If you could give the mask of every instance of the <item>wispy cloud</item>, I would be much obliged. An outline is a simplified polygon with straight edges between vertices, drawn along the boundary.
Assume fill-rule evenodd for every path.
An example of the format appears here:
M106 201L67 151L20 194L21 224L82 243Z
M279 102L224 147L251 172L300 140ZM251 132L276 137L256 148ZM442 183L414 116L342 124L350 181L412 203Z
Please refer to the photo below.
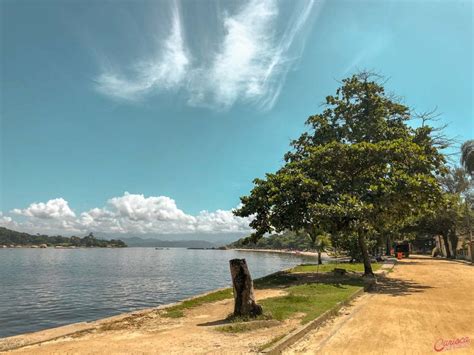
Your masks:
M273 58L276 53L277 49L273 44L275 40L275 29L274 23L278 14L278 8L275 1L262 1L257 0L248 2L235 16L225 16L223 22L226 32L220 49L216 54L210 67L203 71L203 75L197 77L192 85L195 89L190 100L190 104L209 104L221 107L228 107L232 105L240 98L247 100L259 100L268 93L267 81L271 78L273 70L272 66ZM206 85L198 85L202 82Z
M296 3L289 21L282 17L277 0L250 0L232 14L223 13L218 19L224 30L224 35L217 39L217 49L211 55L211 60L205 63L193 62L190 52L185 43L184 28L177 2L173 8L171 32L157 50L158 55L154 58L143 60L133 65L133 75L129 77L109 68L100 74L96 81L98 91L111 97L127 100L139 100L152 93L181 89L188 93L188 105L227 109L237 102L252 103L264 110L272 108L279 95L287 73L294 66L301 54L302 45L294 48L295 37L302 37L304 29L313 11L315 0L310 0ZM189 33L194 29L188 28Z
M121 99L130 100L136 100L156 89L175 89L181 86L187 72L190 61L184 42L182 24L178 5L175 1L172 11L172 15L171 30L168 36L162 43L162 47L157 49L155 57L146 59L134 65L133 70L133 77L129 78L109 68L98 77L96 81L96 88L102 93L109 96Z
M381 54L387 47L388 49L391 39L391 35L385 31L381 29L377 34L371 34L359 31L352 31L353 35L356 33L358 38L362 38L361 42L363 45L355 51L351 59L342 72L342 76L345 76L359 70L369 67L374 58Z

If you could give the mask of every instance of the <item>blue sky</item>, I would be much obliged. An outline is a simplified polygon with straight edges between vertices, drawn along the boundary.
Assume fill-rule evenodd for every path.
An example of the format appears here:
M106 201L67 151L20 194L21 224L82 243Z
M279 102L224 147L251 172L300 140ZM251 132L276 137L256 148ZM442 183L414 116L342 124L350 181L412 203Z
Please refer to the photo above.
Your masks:
M291 140L303 131L306 118L320 110L320 102L337 88L339 80L360 69L372 69L390 78L387 87L404 98L404 102L419 112L437 108L441 116L440 124L449 123L445 133L462 141L474 137L473 94L473 1L467 1L179 1L24 1L2 0L1 5L1 166L0 224L27 231L77 233L92 230L113 233L154 233L247 231L248 220L233 217L230 210L238 205L240 196L249 193L253 179L278 168Z

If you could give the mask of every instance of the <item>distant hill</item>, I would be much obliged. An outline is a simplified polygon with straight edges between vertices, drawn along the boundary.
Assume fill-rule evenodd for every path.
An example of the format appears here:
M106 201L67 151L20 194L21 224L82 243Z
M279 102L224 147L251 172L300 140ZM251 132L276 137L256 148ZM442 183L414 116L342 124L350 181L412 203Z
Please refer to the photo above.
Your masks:
M223 246L249 234L244 232L233 232L211 233L198 232L194 233L174 233L170 234L158 233L136 234L128 233L118 234L98 232L94 232L94 235L103 239L114 239L119 238L124 241L137 238L143 240L150 240L150 246L155 246L153 243L157 241L168 241L172 242L176 241L183 242L183 241L188 242L203 241L211 243L214 246ZM132 245L127 242L130 247ZM138 239L136 243L140 242Z
M128 246L133 247L160 247L193 248L211 248L216 247L216 244L207 241L201 240L164 240L149 238L144 239L137 237L133 237L129 238L121 238Z
M76 247L126 247L127 245L121 240L117 240L113 239L111 240L97 239L91 232L89 235L82 237L73 236L69 237L59 236L33 235L8 229L0 226L0 246L4 245L9 246L38 246L42 245L53 246Z

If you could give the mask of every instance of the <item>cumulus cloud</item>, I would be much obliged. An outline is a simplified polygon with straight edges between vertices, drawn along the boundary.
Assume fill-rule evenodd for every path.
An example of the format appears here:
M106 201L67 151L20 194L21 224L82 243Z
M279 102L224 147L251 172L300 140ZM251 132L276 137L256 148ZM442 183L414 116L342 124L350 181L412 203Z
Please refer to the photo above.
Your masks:
M35 217L41 219L50 219L71 218L75 217L75 213L70 209L67 201L62 198L57 198L48 201L47 203L33 203L25 209L16 209L12 210L12 213L29 217Z
M250 218L243 218L234 216L232 210L202 211L195 216L186 213L178 208L174 200L165 196L151 196L147 197L141 194L132 194L125 192L123 196L116 197L109 199L104 207L97 207L81 213L77 216L69 207L67 201L61 198L51 200L45 203L32 203L28 208L11 210L11 213L27 217L21 221L16 221L10 217L0 214L0 225L10 228L14 227L33 232L68 233L84 233L88 232L148 234L206 233L249 232Z
M249 226L251 219L247 218L235 217L232 210L218 210L214 212L205 211L201 211L196 218L196 231L201 232L233 232L250 231Z
M301 54L301 47L292 49L296 36L301 35L313 9L315 1L311 0L295 3L293 15L281 14L277 0L248 0L233 14L223 13L217 18L224 30L224 35L218 39L218 49L212 53L211 60L205 63L198 63L195 57L192 64L190 51L184 40L184 28L177 4L173 7L171 32L157 51L159 55L134 65L134 76L126 77L119 72L109 69L100 74L97 80L97 90L111 97L128 100L139 100L152 93L167 90L183 89L188 95L188 103L193 106L200 106L221 109L227 109L239 101L252 103L265 110L272 108L280 92L287 73L294 65ZM283 31L277 31L283 22Z
M7 216L4 216L2 212L0 212L0 226L5 226L3 227L11 228L16 226L16 224L11 217Z

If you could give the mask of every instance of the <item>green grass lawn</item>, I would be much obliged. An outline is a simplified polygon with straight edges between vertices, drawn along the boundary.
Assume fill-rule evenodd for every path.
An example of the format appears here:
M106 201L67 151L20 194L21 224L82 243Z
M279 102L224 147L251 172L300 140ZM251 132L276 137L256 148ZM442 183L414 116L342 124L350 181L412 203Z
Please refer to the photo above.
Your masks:
M364 271L364 267L363 263L329 263L327 264L318 265L314 264L303 264L291 269L290 273L316 272L330 272L334 270L334 268L340 268L348 270L346 271L362 272ZM382 264L376 263L372 263L372 268L374 272L380 269Z
M360 280L360 285L353 285L333 283L335 284L312 283L295 286L291 286L285 289L289 294L283 296L265 299L259 302L266 312L270 313L273 318L281 321L289 318L298 313L304 313L302 320L303 324L312 320L333 307L339 302L344 300L361 288L363 287L362 280Z
M281 320L286 319L296 313L305 313L306 315L303 319L303 323L313 319L329 309L338 302L344 299L354 292L360 287L362 287L362 281L354 280L341 280L341 283L329 282L331 283L324 282L294 286L298 278L296 274L301 273L329 273L336 267L345 269L349 271L363 272L363 263L330 263L321 265L307 264L299 265L292 269L287 273L273 275L254 280L254 285L256 289L274 288L283 288L290 293L286 296L273 298L261 301L265 311L271 314L274 319ZM203 304L233 298L233 293L231 288L214 292L207 295L188 300L174 306L164 309L162 313L163 317L178 318L184 316L184 310L199 306ZM373 263L372 267L374 271L378 270L382 264Z

